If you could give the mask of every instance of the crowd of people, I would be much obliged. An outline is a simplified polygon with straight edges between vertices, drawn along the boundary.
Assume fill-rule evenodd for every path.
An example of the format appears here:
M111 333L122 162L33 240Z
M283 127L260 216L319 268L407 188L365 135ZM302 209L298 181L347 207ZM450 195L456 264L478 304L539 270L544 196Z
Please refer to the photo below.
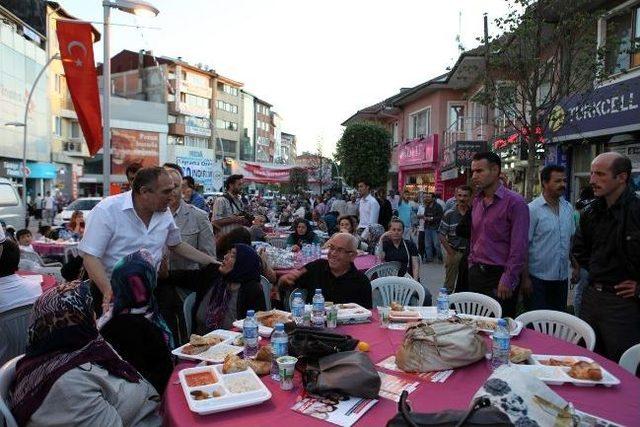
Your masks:
M297 288L306 291L308 303L319 287L328 301L374 306L369 278L353 264L360 250L376 255L381 262L398 261L401 275L420 281L421 263L444 263L442 282L450 292L471 291L489 295L501 304L504 316L514 317L519 310L566 310L569 281L579 284L574 309L596 330L598 352L616 361L629 346L640 342L639 274L640 270L640 201L628 186L632 166L629 159L617 153L604 153L593 159L591 178L593 197L585 194L577 211L565 200L566 172L561 166L547 165L540 172L542 193L529 204L501 180L501 159L494 153L476 153L471 164L471 186L461 185L447 202L431 192L415 198L408 192L374 191L365 179L357 183L357 194L333 194L247 199L243 194L243 176L231 175L225 182L225 193L210 204L196 190L193 180L177 164L131 169L131 190L102 200L85 220L79 211L57 235L78 240L80 255L65 276L66 282L43 293L40 286L16 274L33 249L31 232L21 229L13 236L0 235L0 315L27 308L32 320L27 334L0 341L0 364L17 354L19 342L27 342L25 355L18 363L10 394L10 407L21 425L76 424L81 421L97 425L158 425L157 406L173 368L172 348L187 341L186 330L201 334L219 328L229 328L249 310L265 310L268 300L277 307L283 290ZM323 244L329 255L278 277L263 250L253 243L267 240L266 224L291 230L285 244L294 252L309 244ZM196 292L189 325L182 315L182 300L191 292ZM265 296L261 282L264 278L273 284L273 293Z

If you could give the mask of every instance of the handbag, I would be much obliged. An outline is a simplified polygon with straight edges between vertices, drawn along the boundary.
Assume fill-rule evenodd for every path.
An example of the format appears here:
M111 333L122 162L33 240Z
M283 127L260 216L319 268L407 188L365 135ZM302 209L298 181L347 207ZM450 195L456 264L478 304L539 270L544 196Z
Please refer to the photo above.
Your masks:
M476 329L470 325L446 321L437 321L430 323L421 322L407 329L401 346L396 353L396 365L405 372L426 372L446 370L465 366L484 358L486 353L486 343L478 334Z
M447 410L435 413L413 413L407 402L408 391L402 391L398 405L398 412L392 419L387 422L387 427L413 427L430 426L453 427L494 426L499 427L514 426L508 416L492 405L489 399L482 397L475 400L469 410Z
M307 392L316 395L332 395L338 393L350 396L372 399L377 399L381 384L381 379L373 364L366 354L356 351L347 351L332 354L321 358L317 361L309 362L306 367L303 376L303 384Z
M322 357L335 353L354 350L356 348L358 341L350 336L331 333L321 329L310 328L306 327L297 327L289 333L289 353L301 360L316 360Z

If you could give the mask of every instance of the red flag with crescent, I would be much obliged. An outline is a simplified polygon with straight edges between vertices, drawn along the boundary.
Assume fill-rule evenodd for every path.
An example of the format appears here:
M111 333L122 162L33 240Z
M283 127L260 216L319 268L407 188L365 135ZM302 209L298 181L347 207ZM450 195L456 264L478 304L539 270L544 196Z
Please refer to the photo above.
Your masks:
M91 156L95 155L103 144L101 111L96 71L93 52L93 36L91 24L72 21L57 20L57 34L62 62L66 77L67 84L76 113Z

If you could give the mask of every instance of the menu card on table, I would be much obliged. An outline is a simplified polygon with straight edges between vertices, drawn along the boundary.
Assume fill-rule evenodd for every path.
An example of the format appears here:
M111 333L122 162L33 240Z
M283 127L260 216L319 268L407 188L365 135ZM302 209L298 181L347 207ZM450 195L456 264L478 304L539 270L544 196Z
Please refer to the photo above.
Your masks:
M414 382L392 375L381 372L378 373L381 379L381 385L379 393L379 396L399 403L401 393L405 390L409 393L411 393L416 390L420 383L418 382Z
M415 376L423 380L429 380L434 383L443 383L453 374L454 370L449 370L433 372L415 373L410 373L402 371L397 365L395 356L390 356L375 365L391 371L403 373L407 375Z
M323 398L307 395L299 398L300 399L291 409L297 412L341 426L346 427L350 427L370 409L378 400L367 399L355 397L346 396L341 400L330 398Z

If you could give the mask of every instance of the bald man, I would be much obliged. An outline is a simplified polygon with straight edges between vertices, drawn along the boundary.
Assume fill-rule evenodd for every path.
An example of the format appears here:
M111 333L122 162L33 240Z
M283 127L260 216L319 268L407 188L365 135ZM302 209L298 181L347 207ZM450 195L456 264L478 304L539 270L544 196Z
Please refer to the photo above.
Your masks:
M307 303L311 303L315 289L322 289L325 300L337 303L356 303L366 308L372 308L372 295L370 282L366 275L358 271L353 262L357 254L357 240L353 235L346 233L335 233L324 246L329 249L327 259L319 259L306 265L304 268L281 277L279 283L283 287L306 289L307 293Z
M583 294L581 313L581 317L590 324L596 334L596 352L617 362L625 350L634 345L640 343L640 301L638 297L640 290L640 200L629 187L632 165L628 158L616 152L609 152L598 155L592 162L590 180L596 199L582 214L574 242L573 253L582 267L589 271L589 283Z

